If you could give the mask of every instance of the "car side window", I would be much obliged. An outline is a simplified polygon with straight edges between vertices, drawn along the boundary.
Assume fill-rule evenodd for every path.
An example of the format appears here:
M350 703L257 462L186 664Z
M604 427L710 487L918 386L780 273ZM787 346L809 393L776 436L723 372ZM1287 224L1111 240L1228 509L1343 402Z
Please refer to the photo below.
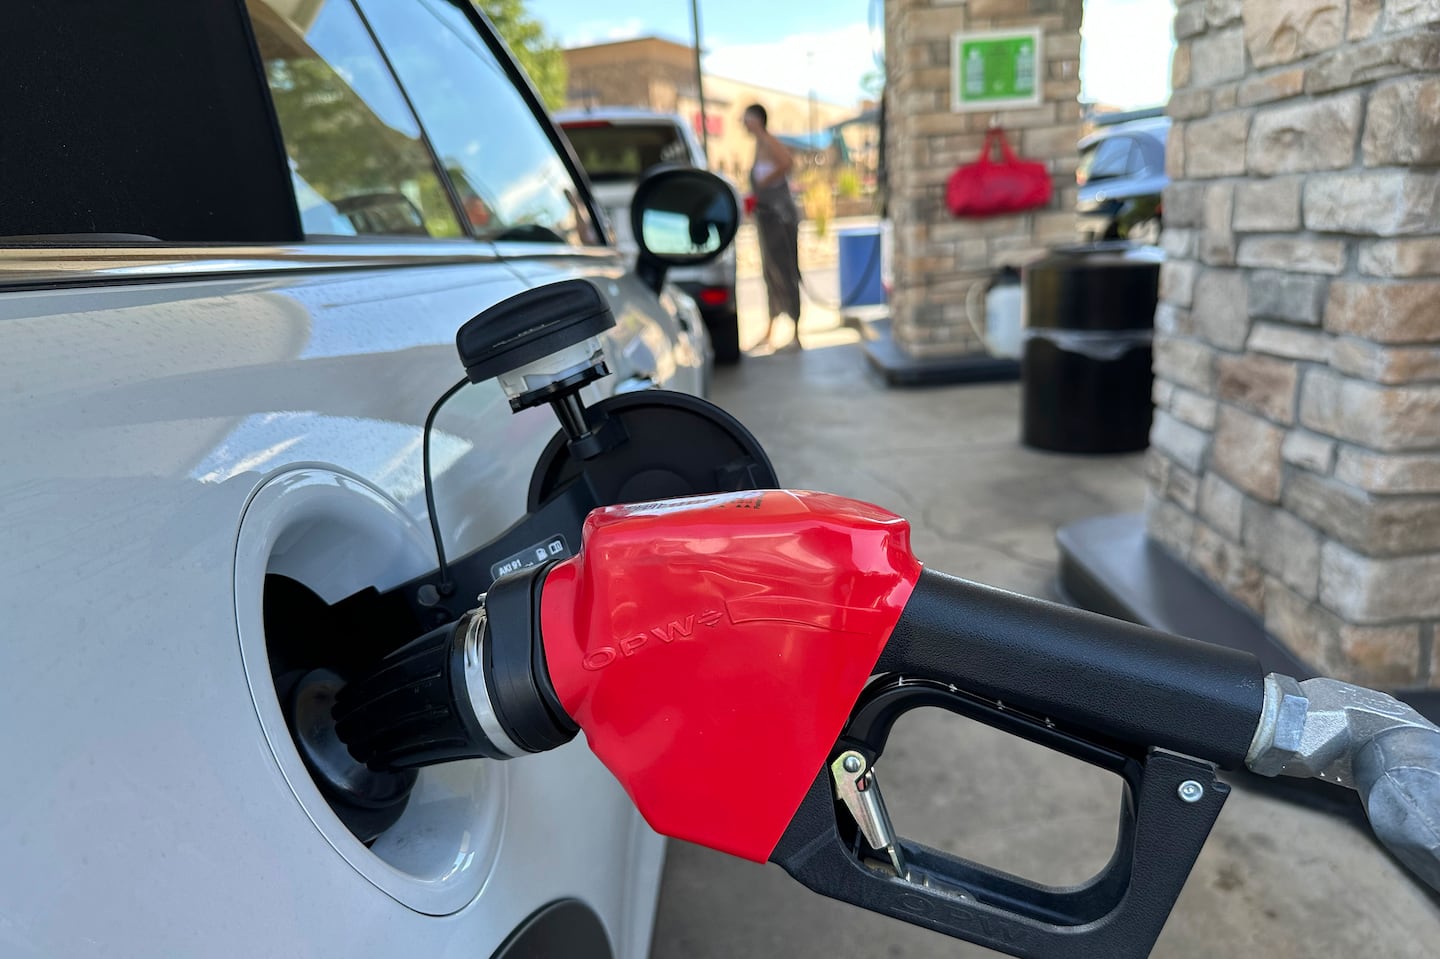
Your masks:
M1138 141L1132 141L1132 148L1129 153L1126 170L1126 176L1140 176L1145 175L1148 169L1145 152Z
M663 163L691 164L690 150L680 130L673 125L654 123L614 123L604 120L577 120L564 122L562 126L582 166L593 183L637 179L650 167Z
M483 239L578 244L598 242L598 234L569 171L540 123L497 57L462 9L446 0L362 0L360 5L415 108L455 190L473 234Z
M1091 182L1123 176L1128 169L1132 143L1128 137L1113 137L1101 141L1093 147L1086 157L1082 158L1081 169L1087 182Z
M285 145L302 226L307 235L368 235L458 237L464 232L417 121L351 0L314 0L301 4L279 0L247 0L253 29Z

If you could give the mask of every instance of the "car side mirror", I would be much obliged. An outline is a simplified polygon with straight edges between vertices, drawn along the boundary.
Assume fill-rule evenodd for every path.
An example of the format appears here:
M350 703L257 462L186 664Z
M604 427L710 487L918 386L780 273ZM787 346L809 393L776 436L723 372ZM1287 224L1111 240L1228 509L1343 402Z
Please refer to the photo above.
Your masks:
M632 232L639 248L637 275L658 293L662 287L666 270L671 267L702 264L716 258L732 243L740 222L740 209L734 190L724 180L706 171L683 167L661 168L638 183L630 208Z

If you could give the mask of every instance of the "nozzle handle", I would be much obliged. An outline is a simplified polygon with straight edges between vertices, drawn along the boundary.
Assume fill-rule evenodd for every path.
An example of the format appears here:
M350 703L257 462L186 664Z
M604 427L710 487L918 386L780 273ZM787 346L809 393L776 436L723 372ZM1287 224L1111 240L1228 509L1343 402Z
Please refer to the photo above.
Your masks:
M876 671L935 680L1054 720L1065 728L1142 749L1158 747L1213 761L1227 769L1243 765L1264 706L1264 673L1257 659L1252 655L971 582L927 569L922 575L877 663Z

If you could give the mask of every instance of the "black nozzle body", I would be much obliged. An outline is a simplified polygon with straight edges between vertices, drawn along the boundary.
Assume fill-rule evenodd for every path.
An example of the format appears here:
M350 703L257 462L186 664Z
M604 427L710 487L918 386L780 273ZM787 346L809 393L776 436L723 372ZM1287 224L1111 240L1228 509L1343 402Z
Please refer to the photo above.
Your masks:
M573 739L578 729L560 705L545 669L539 629L539 594L548 565L523 570L496 582L482 605L453 622L425 634L386 656L374 670L343 688L335 698L336 733L356 760L373 769L406 769L469 758L504 759L555 748Z

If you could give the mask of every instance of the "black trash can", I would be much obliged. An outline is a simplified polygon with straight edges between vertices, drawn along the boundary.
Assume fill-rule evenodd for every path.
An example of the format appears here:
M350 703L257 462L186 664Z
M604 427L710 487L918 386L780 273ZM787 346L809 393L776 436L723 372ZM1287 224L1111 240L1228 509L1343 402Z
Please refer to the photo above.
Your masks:
M1111 453L1141 450L1147 447L1152 413L1152 341L1162 250L1119 242L1058 249L1025 270L1026 311L1022 365L1022 443L1039 449L1072 453Z

